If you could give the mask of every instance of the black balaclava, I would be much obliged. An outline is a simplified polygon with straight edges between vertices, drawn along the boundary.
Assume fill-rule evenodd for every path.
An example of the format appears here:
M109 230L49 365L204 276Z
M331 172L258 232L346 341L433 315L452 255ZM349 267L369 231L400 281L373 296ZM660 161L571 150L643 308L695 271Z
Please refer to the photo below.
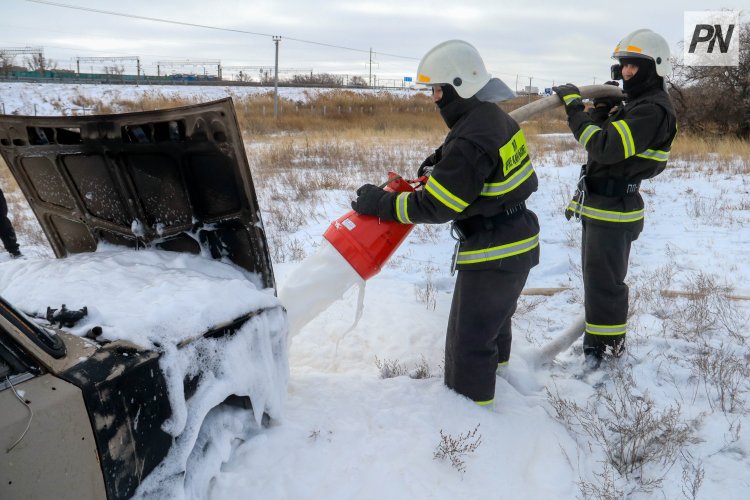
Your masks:
M449 104L454 101L461 98L453 86L449 84L442 84L441 87L443 93L442 98L438 101L436 103L440 109L442 109Z
M462 98L451 84L442 84L443 95L442 98L436 102L441 116L449 128L453 128L460 118L473 108L482 103L474 96L467 98Z
M660 88L662 85L662 79L657 75L654 61L650 59L640 58L631 58L625 57L620 59L620 65L632 64L638 66L638 71L633 77L628 80L623 80L623 91L631 97L636 97L653 88Z

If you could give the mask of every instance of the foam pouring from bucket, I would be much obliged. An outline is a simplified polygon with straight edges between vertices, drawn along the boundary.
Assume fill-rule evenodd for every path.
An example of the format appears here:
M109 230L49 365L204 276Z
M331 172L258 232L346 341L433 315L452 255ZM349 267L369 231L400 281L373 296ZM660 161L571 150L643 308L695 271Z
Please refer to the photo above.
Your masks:
M331 224L324 236L365 281L380 271L382 267L415 226L408 224L403 224L393 221L382 221L377 217L369 215L363 215L351 210ZM384 190L394 192L410 192L416 190L411 184L394 173L389 171L389 179Z
M324 240L317 252L294 269L279 292L279 298L287 309L290 325L290 337L296 335L303 327L355 285L359 286L358 306L354 323L349 330L353 329L360 319L363 308L365 281L376 275L412 230L414 226L393 221L384 221L374 216L360 214L351 210L331 223L324 235ZM407 181L390 171L385 190L393 192L411 192L420 181Z

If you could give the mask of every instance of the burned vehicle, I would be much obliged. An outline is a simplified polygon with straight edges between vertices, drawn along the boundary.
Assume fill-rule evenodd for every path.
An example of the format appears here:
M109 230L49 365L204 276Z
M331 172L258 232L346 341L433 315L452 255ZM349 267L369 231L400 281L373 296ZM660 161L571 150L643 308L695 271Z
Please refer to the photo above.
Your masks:
M57 268L38 262L4 262L0 266L0 337L0 498L113 498L185 496L186 464L198 453L205 453L212 443L200 437L201 427L222 407L248 428L258 428L279 415L288 376L286 313L276 297L274 276L255 191L231 99L179 108L113 115L62 117L0 116L0 153L32 209L57 259L49 259ZM102 261L128 275L144 274L138 285L113 301L117 306L146 286L163 284L167 268L175 281L203 294L199 304L175 304L182 296L142 295L135 304L120 304L133 311L132 318L115 326L98 302L123 287L93 270L74 267ZM86 282L88 310L69 304L73 316L59 317L66 295L55 280L34 289L31 284L63 271ZM234 291L232 308L211 302L212 289ZM194 270L221 265L211 290ZM166 304L172 309L168 326L157 322ZM187 323L180 318L194 309L197 320ZM41 305L61 297L48 312ZM150 323L138 323L137 317L157 318ZM149 266L139 264L138 255L147 256Z

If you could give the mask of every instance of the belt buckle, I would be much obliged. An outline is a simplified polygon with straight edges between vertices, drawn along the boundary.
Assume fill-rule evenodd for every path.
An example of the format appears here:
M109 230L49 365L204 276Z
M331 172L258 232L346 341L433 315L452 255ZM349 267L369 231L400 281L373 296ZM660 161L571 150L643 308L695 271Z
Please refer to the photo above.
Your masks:
M457 268L457 264L460 246L461 241L456 241L456 243L453 254L452 259L450 271L450 276L454 276Z
M460 246L461 242L467 239L465 234L457 225L455 221L451 223L451 228L450 232L451 236L456 242L451 262L450 276L454 276L456 270Z

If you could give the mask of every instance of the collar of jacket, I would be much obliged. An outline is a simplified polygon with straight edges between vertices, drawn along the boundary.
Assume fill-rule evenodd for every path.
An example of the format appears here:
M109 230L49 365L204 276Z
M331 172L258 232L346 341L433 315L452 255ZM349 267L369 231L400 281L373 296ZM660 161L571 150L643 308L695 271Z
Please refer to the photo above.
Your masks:
M470 111L482 103L474 96L467 99L458 98L444 107L440 109L440 113L447 126L451 129L458 121L458 120Z

